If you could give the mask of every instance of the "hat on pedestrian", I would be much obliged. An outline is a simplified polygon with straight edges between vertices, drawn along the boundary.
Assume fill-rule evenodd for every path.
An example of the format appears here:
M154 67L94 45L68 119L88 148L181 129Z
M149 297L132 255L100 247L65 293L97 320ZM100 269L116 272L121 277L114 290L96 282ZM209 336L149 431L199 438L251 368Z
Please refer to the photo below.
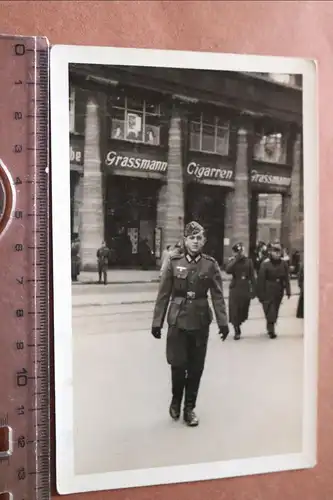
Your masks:
M195 235L200 233L204 233L204 227L199 224L199 223L195 221L190 221L186 226L184 232L184 236L186 237Z
M272 243L274 244L271 244L270 250L274 252L274 251L276 252L280 252L282 251L282 247L280 243L276 242Z
M237 243L232 246L232 250L233 252L237 252L237 253L241 251L243 248L243 244L240 242Z

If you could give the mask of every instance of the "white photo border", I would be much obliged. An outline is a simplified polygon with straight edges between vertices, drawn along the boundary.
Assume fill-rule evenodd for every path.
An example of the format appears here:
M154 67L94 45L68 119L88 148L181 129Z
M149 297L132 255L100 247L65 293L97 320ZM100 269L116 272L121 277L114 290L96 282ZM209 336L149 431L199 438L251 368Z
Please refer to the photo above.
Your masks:
M54 333L56 433L56 472L58 493L63 494L199 481L309 468L316 466L317 454L317 382L319 288L319 188L316 62L308 59L201 52L102 47L56 45L51 48L50 60L51 110L51 168L53 268ZM74 469L73 400L72 318L71 264L70 253L70 216L69 119L68 99L69 91L69 67L71 63L110 65L170 67L208 70L240 71L291 74L302 74L303 82L304 220L305 287L304 306L307 314L304 329L303 407L302 453L190 465L146 469L86 475L76 475Z

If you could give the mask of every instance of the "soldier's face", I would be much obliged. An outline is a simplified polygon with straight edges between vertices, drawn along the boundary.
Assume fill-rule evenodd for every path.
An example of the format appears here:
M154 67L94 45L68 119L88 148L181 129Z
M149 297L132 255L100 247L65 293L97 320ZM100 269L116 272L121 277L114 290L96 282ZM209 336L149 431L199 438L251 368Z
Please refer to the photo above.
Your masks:
M278 250L273 250L272 252L271 250L271 255L274 260L277 260L281 258L281 252Z
M204 235L202 232L194 235L187 236L184 241L187 251L191 254L195 254L200 252L205 244L206 240Z

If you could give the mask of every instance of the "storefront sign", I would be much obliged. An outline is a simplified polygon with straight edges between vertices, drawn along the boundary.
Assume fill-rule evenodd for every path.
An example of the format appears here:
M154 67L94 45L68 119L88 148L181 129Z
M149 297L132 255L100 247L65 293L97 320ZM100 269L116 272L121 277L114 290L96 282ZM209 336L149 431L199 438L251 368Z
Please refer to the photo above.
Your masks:
M70 140L70 163L74 165L77 165L82 166L84 163L84 139L81 137L71 137Z
M207 179L212 180L233 181L233 170L230 168L223 168L216 166L206 165L202 165L192 160L187 167L187 173L190 177L194 177L198 180L202 180Z
M155 257L156 259L160 259L161 258L162 250L162 230L160 227L156 227L158 228L155 228Z
M152 157L152 158L140 153L131 154L123 152L109 151L106 156L105 161L106 166L111 167L119 172L121 169L128 170L159 173L165 175L167 172L168 166L168 162L160 158ZM234 173L232 167L227 166L225 167L220 166L217 161L212 161L205 164L194 161L190 161L186 167L186 175L190 178L199 181L207 180L224 181L232 182Z
M251 173L251 182L254 184L261 185L262 187L267 186L274 186L284 188L288 188L291 183L291 177L276 174L266 173L268 172L262 173L258 172L257 170L253 169Z
M153 159L149 159L143 156L132 156L125 154L118 153L114 151L111 151L107 153L105 162L107 166L112 167L119 169L126 169L146 171L152 172L163 173L167 172L167 162Z

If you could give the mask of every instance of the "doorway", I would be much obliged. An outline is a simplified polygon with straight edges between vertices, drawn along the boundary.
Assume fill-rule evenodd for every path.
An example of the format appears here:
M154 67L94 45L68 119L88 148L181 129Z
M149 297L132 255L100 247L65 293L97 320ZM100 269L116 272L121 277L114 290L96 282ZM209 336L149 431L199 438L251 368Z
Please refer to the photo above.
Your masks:
M147 269L155 266L154 252L157 203L157 196L160 184L157 180L121 176L109 175L106 180L105 199L105 240L111 252L110 266L118 268L140 268Z
M207 240L206 244L203 251L215 258L220 265L223 265L224 242L225 205L225 191L219 186L215 186L191 183L187 185L186 189L185 206L185 224L193 220L197 221L205 228Z

